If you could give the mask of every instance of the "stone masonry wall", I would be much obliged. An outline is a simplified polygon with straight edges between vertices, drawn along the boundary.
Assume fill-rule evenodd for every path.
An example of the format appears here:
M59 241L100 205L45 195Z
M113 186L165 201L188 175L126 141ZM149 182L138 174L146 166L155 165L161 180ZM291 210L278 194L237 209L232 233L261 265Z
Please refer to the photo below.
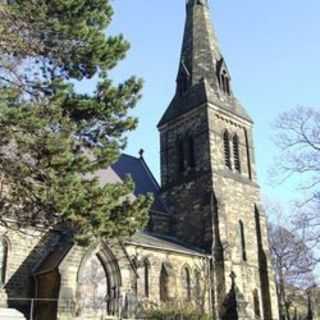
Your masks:
M198 272L201 276L201 298L203 311L209 312L209 300L208 261L205 256L191 254L133 244L127 244L125 248L121 248L116 245L111 247L113 253L115 258L115 263L119 266L121 282L120 304L125 309L124 300L127 295L137 295L139 310L143 307L147 309L161 304L160 297L160 273L163 264L170 267L170 288L169 295L171 300L178 305L188 305L192 304L195 308L199 308L198 300L196 300L195 291L195 273ZM76 246L72 248L64 259L59 268L59 272L61 276L61 284L58 320L79 319L74 317L74 309L70 309L66 303L72 301L76 303L77 297L78 279L79 271L85 259L104 249L102 245L97 245L86 249ZM190 275L192 296L190 301L186 299L186 288L183 282L182 272L184 268L188 268ZM149 264L149 297L146 296L145 287L145 272L143 263L146 259Z
M8 242L8 251L5 282L3 289L8 300L8 305L16 308L27 314L29 313L30 301L25 299L34 298L33 271L45 256L51 246L54 245L58 238L58 233L54 232L44 232L44 230L31 228L18 231L13 230L14 226L9 224L10 228L0 227L0 237L2 237Z
M170 275L170 290L169 295L177 305L184 305L187 307L193 304L195 308L201 306L197 304L196 291L196 285L195 281L197 272L199 272L201 277L201 298L204 310L208 313L209 303L209 294L210 284L208 270L209 265L208 260L205 256L199 256L164 250L154 249L150 247L136 246L129 245L127 249L131 257L137 257L142 263L146 258L150 264L150 290L149 297L145 296L144 272L143 263L138 264L137 273L138 271L138 283L137 287L139 300L147 305L160 304L160 276L161 268L163 264L171 266ZM186 288L183 277L183 271L185 267L190 271L191 289L191 302L186 297Z
M226 115L213 107L208 109L210 129L211 163L213 170L213 175L212 180L215 193L219 203L220 227L222 241L225 247L225 270L227 287L230 287L231 282L228 276L233 270L237 276L237 284L248 302L248 311L253 318L254 316L254 305L253 294L256 289L259 292L260 308L262 314L263 307L260 286L258 254L257 232L255 216L255 207L261 205L260 193L260 189L256 182L256 178L254 158L254 148L252 138L252 131L251 124L236 118L231 115ZM230 135L231 155L233 150L232 145L232 135L237 134L240 141L240 151L241 173L231 170L225 166L224 143L223 134L226 128ZM267 227L265 217L261 211L261 225L263 246L268 258L270 293L272 299L273 317L275 320L278 316L274 274L271 267L270 255L267 234ZM246 260L243 259L242 237L240 229L240 220L243 224Z
M205 107L201 107L182 118L178 121L164 128L161 132L161 170L163 186L163 196L166 200L170 211L173 215L173 233L179 239L193 245L211 250L212 240L212 217L210 211L210 199L212 190L210 178L209 144L207 131L208 125ZM179 172L179 165L177 143L178 139L187 139L191 136L194 142L194 151L195 165L192 169L188 164L188 146L185 144L184 160L185 172Z

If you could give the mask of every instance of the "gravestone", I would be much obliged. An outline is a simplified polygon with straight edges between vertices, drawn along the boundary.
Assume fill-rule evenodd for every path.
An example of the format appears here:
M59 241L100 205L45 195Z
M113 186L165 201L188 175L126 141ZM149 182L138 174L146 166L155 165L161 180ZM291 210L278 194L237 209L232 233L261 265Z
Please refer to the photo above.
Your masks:
M244 320L249 319L246 309L248 304L245 300L243 295L240 291L236 284L236 276L234 272L232 272L230 276L232 281L232 285L230 291L226 297L223 305L222 316L222 320Z

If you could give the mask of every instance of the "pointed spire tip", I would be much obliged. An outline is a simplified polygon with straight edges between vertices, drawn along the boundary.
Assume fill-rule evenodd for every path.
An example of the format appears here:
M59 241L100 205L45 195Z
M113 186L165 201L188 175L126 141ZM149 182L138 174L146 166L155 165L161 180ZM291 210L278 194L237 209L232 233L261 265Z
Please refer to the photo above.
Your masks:
M186 0L186 4L187 6L202 5L208 5L208 0Z

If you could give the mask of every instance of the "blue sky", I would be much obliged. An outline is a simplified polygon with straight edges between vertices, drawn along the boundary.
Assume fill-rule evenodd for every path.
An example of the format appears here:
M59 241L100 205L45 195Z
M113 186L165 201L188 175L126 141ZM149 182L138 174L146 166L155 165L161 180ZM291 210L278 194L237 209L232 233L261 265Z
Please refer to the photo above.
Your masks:
M263 193L280 200L292 198L293 188L290 184L273 187L268 184L268 171L277 152L272 141L272 131L271 124L279 113L293 106L300 105L320 107L319 85L320 67L320 23L319 19L320 7L320 0L270 0L266 1L248 0L237 1L233 0L209 0L213 19L223 53L232 76L233 91L255 120L255 138L258 174ZM185 15L185 0L113 0L115 13L113 23L108 32L115 33L122 33L131 44L131 48L127 58L111 73L115 80L120 81L134 74L143 78L145 83L142 99L134 112L140 121L138 130L129 135L128 153L137 155L140 148L145 149L145 158L157 178L159 177L159 139L156 125L174 93Z

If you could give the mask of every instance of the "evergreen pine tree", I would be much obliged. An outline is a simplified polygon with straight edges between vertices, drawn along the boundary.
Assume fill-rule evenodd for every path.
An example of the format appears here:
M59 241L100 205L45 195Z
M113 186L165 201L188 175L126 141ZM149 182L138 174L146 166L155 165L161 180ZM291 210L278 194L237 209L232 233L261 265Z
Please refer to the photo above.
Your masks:
M114 13L108 0L16 0L0 6L0 173L1 177L0 200L0 213L4 224L8 216L13 217L20 227L41 224L45 226L67 223L79 241L101 238L110 238L130 235L146 224L148 212L152 199L148 197L129 198L134 186L130 179L126 183L101 185L95 173L116 161L126 144L126 133L136 128L137 120L127 114L135 106L140 97L142 81L133 77L116 86L107 75L126 55L129 46L122 35L112 36L105 34ZM94 94L80 94L75 89L74 82L94 78L99 80Z

